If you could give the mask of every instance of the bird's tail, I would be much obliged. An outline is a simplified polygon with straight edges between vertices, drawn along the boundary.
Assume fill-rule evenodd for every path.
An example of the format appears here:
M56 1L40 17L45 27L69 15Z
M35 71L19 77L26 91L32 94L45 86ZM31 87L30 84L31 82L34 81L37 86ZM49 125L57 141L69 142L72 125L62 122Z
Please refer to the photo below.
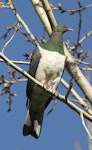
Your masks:
M25 136L31 134L33 137L38 138L40 136L42 125L43 118L44 112L44 110L43 110L39 112L33 112L28 110L30 109L28 109L25 120L23 128L23 135Z

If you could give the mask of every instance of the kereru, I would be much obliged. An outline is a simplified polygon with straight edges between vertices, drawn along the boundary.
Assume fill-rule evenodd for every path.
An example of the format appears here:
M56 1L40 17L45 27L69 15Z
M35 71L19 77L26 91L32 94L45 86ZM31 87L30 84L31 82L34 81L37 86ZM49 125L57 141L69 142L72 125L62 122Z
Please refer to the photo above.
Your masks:
M29 69L29 74L37 80L48 87L54 89L52 90L56 90L60 81L62 75L64 70L65 62L66 58L64 52L63 45L63 41L62 37L63 33L72 29L67 27L63 25L59 25L55 27L52 33L50 40L40 45L40 48L36 48L33 52L31 61ZM46 91L39 87L34 83L30 80L28 80L27 83L27 91L26 89L27 96L30 101L25 120L23 128L23 135L25 136L31 134L33 137L38 138L40 135L41 131L44 112L46 108L50 102L52 98L52 95L46 92Z

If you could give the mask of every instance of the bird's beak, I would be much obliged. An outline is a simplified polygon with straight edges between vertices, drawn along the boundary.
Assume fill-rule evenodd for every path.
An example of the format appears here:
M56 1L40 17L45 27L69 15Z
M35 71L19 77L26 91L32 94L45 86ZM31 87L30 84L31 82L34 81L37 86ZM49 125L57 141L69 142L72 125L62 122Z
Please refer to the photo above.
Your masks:
M71 28L67 28L68 31L75 31Z

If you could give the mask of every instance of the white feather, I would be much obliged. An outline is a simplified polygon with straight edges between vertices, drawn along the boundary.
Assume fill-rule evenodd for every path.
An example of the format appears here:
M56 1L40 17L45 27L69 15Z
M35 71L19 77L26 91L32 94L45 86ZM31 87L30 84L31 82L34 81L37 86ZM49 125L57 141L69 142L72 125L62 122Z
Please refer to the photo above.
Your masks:
M58 85L64 69L65 60L65 56L60 54L60 53L53 51L44 50L44 49L39 46L40 54L41 52L41 57L37 70L35 78L39 81L44 84L45 82L49 82L47 83L51 85L49 86L52 86L53 90L54 88L55 90Z

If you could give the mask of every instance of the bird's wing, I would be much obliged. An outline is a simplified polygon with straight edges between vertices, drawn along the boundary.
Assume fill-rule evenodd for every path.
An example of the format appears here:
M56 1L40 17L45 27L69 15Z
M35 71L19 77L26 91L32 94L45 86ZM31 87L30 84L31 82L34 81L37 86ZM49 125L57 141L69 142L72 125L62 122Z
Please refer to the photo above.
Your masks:
M30 63L29 72L30 75L35 78L36 71L39 64L39 63L41 56L41 55L38 49L37 48L33 51L32 56L32 58ZM26 90L26 94L27 96L30 100L31 103L31 99L30 99L32 91L34 84L31 80L28 80L27 83ZM52 95L48 100L45 106L45 108L48 106L52 98ZM47 94L48 94L48 93L47 92Z
M32 57L29 68L29 74L33 77L35 78L36 71L40 60L41 56L38 49L36 48L33 52ZM30 94L31 94L34 83L30 80L27 81L26 94L28 98L30 98Z

